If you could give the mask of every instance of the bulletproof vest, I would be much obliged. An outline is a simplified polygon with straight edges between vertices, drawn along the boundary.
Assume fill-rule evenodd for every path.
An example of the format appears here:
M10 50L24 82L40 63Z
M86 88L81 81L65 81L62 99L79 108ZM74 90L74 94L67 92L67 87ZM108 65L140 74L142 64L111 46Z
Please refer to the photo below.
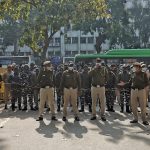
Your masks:
M51 71L42 71L41 75L39 81L40 79L39 83L40 81L40 86L42 87L49 86L53 87L54 86L53 83L53 72Z
M95 69L93 70L92 83L93 86L100 85L104 85L106 81L106 71L105 67L100 68L102 69Z
M66 70L65 75L64 81L65 87L70 88L71 87L76 88L78 83L77 82L77 72L75 71L71 72L67 71Z
M145 80L146 74L144 72L138 73L140 74L133 73L131 79L132 77L132 85L131 86L135 88L144 88L145 87L147 83L145 83Z

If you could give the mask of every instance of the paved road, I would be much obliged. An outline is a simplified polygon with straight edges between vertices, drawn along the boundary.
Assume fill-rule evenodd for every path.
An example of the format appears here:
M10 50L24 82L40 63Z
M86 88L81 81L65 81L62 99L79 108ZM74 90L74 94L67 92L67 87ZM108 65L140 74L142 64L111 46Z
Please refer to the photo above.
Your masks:
M35 120L37 116L37 112L30 111L24 112L20 111L12 112L11 110L7 111L2 111L3 107L0 107L1 111L0 112L0 126L3 128L0 128L0 150L85 150L120 150L150 150L150 126L146 127L141 124L131 125L129 122L132 116L127 114L122 114L118 111L114 113L108 113L106 114L108 121L103 123L99 118L97 121L89 121L90 115L88 112L81 114L81 122L74 122L73 116L71 114L67 123L61 122L62 115L60 112L58 115L59 122L50 122L50 116L47 112L45 115L45 118L43 122L36 122ZM119 109L117 105L116 107L117 110ZM149 119L150 122L150 116Z

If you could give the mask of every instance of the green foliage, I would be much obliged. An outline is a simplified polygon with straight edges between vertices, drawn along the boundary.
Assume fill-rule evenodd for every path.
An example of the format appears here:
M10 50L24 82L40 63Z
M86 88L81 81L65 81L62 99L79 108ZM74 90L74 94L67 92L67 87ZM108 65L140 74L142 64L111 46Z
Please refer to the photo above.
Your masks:
M68 25L70 20L75 24L77 24L85 21L86 20L90 21L91 20L95 20L97 16L102 17L110 17L107 13L107 6L105 0L2 0L2 2L0 2L0 19L5 20L6 18L6 14L14 20L18 21L21 25L23 32L22 36L20 39L20 44L23 45L25 44L29 46L33 51L38 52L42 52L44 58L51 39L56 32L59 31L61 26L66 26Z

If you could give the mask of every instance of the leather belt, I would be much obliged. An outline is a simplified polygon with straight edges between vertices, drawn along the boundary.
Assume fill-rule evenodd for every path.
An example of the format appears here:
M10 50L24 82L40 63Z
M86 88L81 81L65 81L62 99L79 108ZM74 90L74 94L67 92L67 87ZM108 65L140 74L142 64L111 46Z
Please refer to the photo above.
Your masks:
M48 89L53 87L50 86L45 86L40 88L43 88Z
M77 88L69 87L64 87L67 89L75 89Z
M139 90L143 90L145 88L132 88L133 90L137 90L135 89Z
M104 85L91 85L94 87L101 88L99 87L104 87Z

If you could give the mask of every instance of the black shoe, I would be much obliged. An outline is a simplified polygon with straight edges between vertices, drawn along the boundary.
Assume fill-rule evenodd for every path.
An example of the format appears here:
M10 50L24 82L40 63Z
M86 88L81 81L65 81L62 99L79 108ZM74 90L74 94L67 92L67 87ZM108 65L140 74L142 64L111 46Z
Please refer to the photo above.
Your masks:
M89 120L96 120L97 118L98 117L94 116Z
M21 105L18 105L18 109L21 110L22 110Z
M77 115L75 118L75 121L80 121L79 117Z
M105 111L111 111L111 109L109 105L107 105L107 110Z
M35 106L34 109L37 110L39 109L38 106Z
M46 111L49 112L50 110L50 108L47 108Z
M27 107L25 107L21 110L24 111L28 110L27 109Z
M84 109L80 109L79 112L84 112Z
M33 109L33 105L32 107L31 105L30 110L35 111L37 110L34 108Z
M126 106L126 111L127 113L131 113L130 108L129 106Z
M92 112L92 109L90 104L89 107L89 112Z
M120 112L123 113L124 111L124 107L122 105L121 110Z
M60 105L58 105L57 108L57 112L60 112Z
M106 119L104 115L102 118L101 116L102 121L106 121Z
M13 105L12 107L12 111L15 111L15 107Z
M144 126L145 125L149 125L148 121L143 121Z
M111 112L115 112L115 111L112 105L111 107Z
M67 121L66 117L63 117L62 119L64 122Z
M55 121L59 121L58 120L55 116L52 116L51 120Z
M105 110L108 111L108 112L112 110L109 108Z
M7 110L8 109L7 104L5 104L5 108L3 109Z
M43 121L43 117L38 117L40 118L36 119L36 121Z
M130 123L138 123L138 121L137 120L134 120L130 121Z

